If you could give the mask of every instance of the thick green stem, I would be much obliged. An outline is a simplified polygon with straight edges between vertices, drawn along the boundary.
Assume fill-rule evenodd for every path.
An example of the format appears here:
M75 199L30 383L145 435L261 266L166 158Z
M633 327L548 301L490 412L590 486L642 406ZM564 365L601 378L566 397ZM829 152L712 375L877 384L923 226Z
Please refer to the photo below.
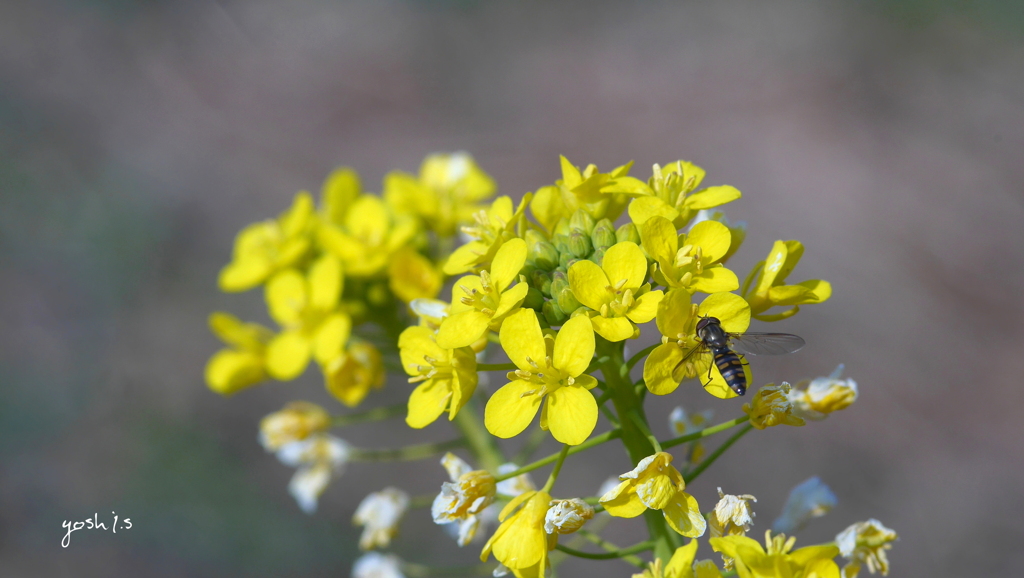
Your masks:
M640 421L647 423L641 398L637 395L629 375L629 369L623 358L623 342L612 343L597 337L597 356L607 357L607 361L600 366L621 424L622 439L632 464L637 464L644 458L654 454L657 450L644 431L639 427L634 419L626 419L634 413ZM662 511L648 509L644 514L653 547L655 557L662 559L663 564L667 564L675 548L671 530L665 521Z

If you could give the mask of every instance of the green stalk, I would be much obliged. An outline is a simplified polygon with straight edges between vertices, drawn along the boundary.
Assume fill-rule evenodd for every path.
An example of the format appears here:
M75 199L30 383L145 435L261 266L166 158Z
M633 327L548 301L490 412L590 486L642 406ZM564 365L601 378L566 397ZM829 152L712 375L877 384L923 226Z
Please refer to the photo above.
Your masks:
M533 471L548 464L555 462L562 453L558 452L524 466L514 471L501 475L495 477L496 481L501 481L515 477L519 475ZM621 436L621 430L615 429L589 439L585 442L577 446L573 446L568 450L567 455L571 455L601 444Z
M589 541L597 545L608 552L618 551L620 548L614 544L605 540L598 535L588 530L581 529L576 533ZM645 568L646 564L638 557L631 555L622 556L623 561L640 568Z
M406 411L407 403L402 403L389 406L385 406L379 407L363 412L344 415L333 416L331 423L332 427L342 427L359 423L382 420L403 415Z
M560 544L555 546L558 550L577 557L598 560L621 558L640 552L646 551L652 549L655 545L654 541L649 540L630 547L625 548L604 553L591 553L579 551Z
M746 426L735 433L710 455L706 458L692 471L687 473L684 477L687 484L691 483L695 479L737 441L748 432L753 429L753 425L747 424Z
M703 430L661 442L661 447L667 449L685 443L694 441L728 429L741 424L749 422L749 416L744 416L703 429Z
M565 459L571 446L568 444L564 444L562 449L552 470L547 481L541 491L549 494L559 474Z

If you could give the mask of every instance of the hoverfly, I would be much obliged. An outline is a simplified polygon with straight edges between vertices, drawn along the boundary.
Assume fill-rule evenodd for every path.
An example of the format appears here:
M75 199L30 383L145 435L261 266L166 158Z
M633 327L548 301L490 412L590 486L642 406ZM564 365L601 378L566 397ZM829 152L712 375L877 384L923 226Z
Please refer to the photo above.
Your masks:
M714 363L729 387L740 396L744 395L746 390L746 375L743 370L743 362L737 352L752 355L780 355L794 352L805 346L805 340L793 334L752 332L740 333L727 333L722 329L719 319L705 315L696 324L696 334L700 342L686 357L683 361L695 354L702 355L710 350ZM708 382L710 384L712 367L709 363Z

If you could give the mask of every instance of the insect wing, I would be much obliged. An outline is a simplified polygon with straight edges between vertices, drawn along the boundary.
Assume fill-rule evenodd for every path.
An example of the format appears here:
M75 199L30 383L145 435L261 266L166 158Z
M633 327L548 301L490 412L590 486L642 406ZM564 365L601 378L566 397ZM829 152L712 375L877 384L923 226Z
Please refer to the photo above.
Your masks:
M730 334L731 345L737 352L752 355L780 355L794 352L802 348L805 344L805 340L797 335L780 333L769 333L749 332L740 334Z
M686 378L690 378L698 376L707 370L709 366L713 364L710 347L703 343L699 343L684 356L676 366L680 367L687 363L693 364L695 371L693 374L686 372Z

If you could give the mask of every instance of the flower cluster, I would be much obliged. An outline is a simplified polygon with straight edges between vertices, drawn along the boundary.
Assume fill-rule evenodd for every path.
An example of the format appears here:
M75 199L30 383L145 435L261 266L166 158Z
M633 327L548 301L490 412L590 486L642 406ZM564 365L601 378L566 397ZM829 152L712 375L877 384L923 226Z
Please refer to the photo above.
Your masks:
M369 494L352 517L363 529L361 549L388 548L408 511L429 506L433 521L450 529L460 547L490 534L482 548L481 561L497 560L494 575L540 578L567 556L621 560L638 567L642 578L715 577L732 570L742 577L839 578L838 554L850 559L842 575L889 570L886 551L897 535L873 519L850 527L833 542L795 549L791 533L831 508L836 498L821 484L795 492L763 545L746 535L754 524L754 495L720 493L717 506L702 509L688 487L745 433L778 425L804 426L856 402L857 384L836 373L807 382L762 385L735 419L711 425L712 410L671 413L672 438L658 440L644 413L646 395L667 396L691 380L710 393L709 402L743 395L756 382L745 354L778 354L796 351L804 340L784 333L748 333L752 320L776 323L831 297L831 284L819 279L787 284L805 249L797 240L779 240L744 278L729 267L746 237L746 224L729 222L721 208L743 197L734 186L704 184L705 170L684 160L654 166L647 179L631 176L632 162L602 173L594 164L581 169L562 156L560 178L515 201L496 194L495 182L465 153L429 155L417 175L396 171L385 176L380 196L365 192L355 171L340 168L327 178L318 201L303 191L279 218L250 225L238 233L232 259L218 279L227 293L262 287L273 329L218 312L210 316L210 329L228 346L211 357L205 373L210 389L227 396L268 379L293 381L315 361L328 392L344 406L354 408L386 382L386 367L406 373L405 404L337 414L307 402L294 402L262 420L260 442L298 470L290 488L302 508L311 513L330 480L347 461L441 458L447 477L436 496L414 496L394 486ZM333 428L401 416L412 429L430 428L443 414L459 434L454 440L396 448L356 448L327 432ZM560 473L572 455L615 439L623 444L628 460L612 471L625 472L596 495L553 493ZM599 537L600 528L613 518L646 517L650 538L622 548ZM355 563L354 576L429 575L426 568L372 552ZM515 465L495 441L527 433ZM559 453L529 462L548 434L561 444ZM709 454L704 447L708 437L735 427L740 429ZM723 559L695 561L700 537ZM535 487L527 473L553 463L545 485ZM655 343L628 357L625 345L644 336ZM470 453L472 462L447 451L456 447ZM585 541L599 546L601 553L579 550ZM611 428L595 434L602 414ZM506 378L492 386L493 372ZM638 556L651 551L649 564Z

